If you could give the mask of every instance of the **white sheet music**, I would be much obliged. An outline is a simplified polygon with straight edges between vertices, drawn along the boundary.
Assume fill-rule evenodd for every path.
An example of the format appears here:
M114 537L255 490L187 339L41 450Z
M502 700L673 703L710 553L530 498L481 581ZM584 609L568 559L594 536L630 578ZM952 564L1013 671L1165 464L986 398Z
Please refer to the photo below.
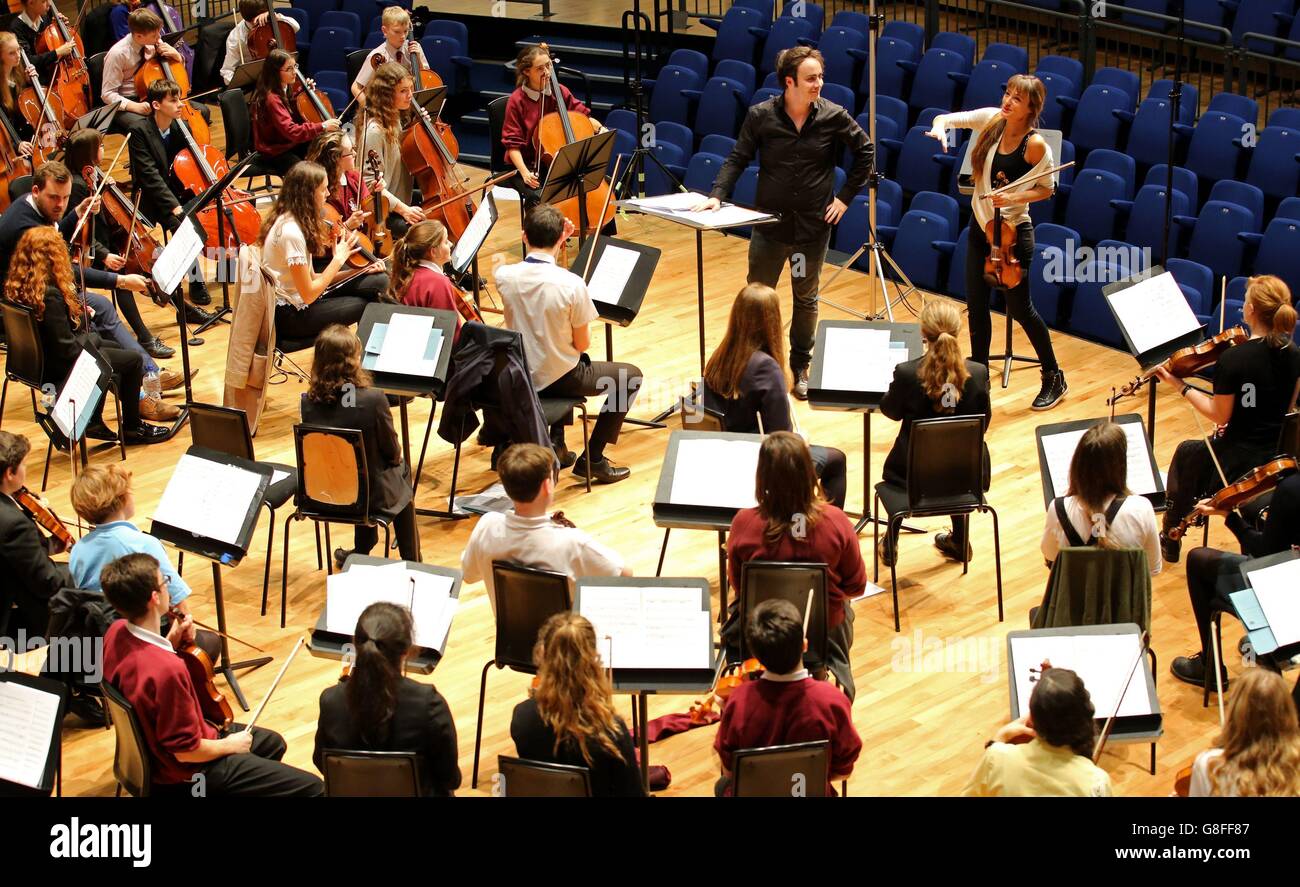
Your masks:
M179 226L155 261L152 272L152 277L163 293L173 293L180 284L186 274L193 266L195 260L203 250L204 240L193 223L187 222Z
M705 227L715 228L752 223L771 218L771 214L725 203L717 210L690 211L692 207L708 199L707 195L690 192L676 192L671 194L641 199L632 199L627 202L635 207L670 213L675 218Z
M231 545L237 545L251 503L257 493L262 475L231 465L224 464L184 453L179 459L153 517L156 521Z
M104 392L98 388L100 377L100 368L93 354L87 350L82 350L61 390L52 411L52 418L61 432L69 438L79 437L74 431L74 415L77 433L83 430Z
M431 360L425 357L433 327L434 317L427 315L416 315L396 313L390 317L380 353L375 360L374 369L379 372L428 377L433 377L436 371L437 358L442 346L440 339Z
M688 210L692 207L709 199L708 195L695 192L674 192L668 194L643 198L635 198L627 201L634 206L667 211Z
M735 508L756 507L755 491L756 473L760 441L754 440L703 439L682 439L679 443L670 500L671 504Z
M273 469L270 485L273 485L281 481L286 479L290 476L289 472L278 469Z
M1200 324L1171 273L1167 272L1139 282L1107 297L1119 321L1139 355L1201 328Z
M1138 495L1158 492L1159 488L1152 472L1148 438L1141 422L1119 423L1125 433L1127 441L1127 472L1126 485L1131 492ZM1066 495L1069 488L1069 467L1075 451L1086 429L1043 436L1042 440L1043 450L1051 480L1053 498Z
M1249 580L1278 647L1300 642L1300 560L1290 560L1250 572Z
M878 392L886 392L892 381L895 367L909 358L905 343L892 342L889 330L845 327L829 327L826 332L826 346L823 356L821 387L828 390Z
M2 681L0 685L0 779L35 788L39 786L43 776L52 738L58 728L57 720L59 696L12 681Z
M1104 635L1040 635L1012 638L1011 643L1012 669L1017 688L1018 718L1029 713L1029 700L1036 683L1037 674L1030 672L1030 668L1037 669L1046 658L1055 667L1071 669L1079 675L1088 691L1098 719L1110 718L1141 648L1138 634L1109 634ZM1144 665L1138 664L1118 712L1119 717L1139 716L1153 714L1146 686Z
M389 564L375 566L357 565L328 577L325 619L325 631L352 637L362 612L373 603L384 602L407 608L412 612L415 646L441 650L446 640L458 603L451 595L454 582L452 577L409 569L404 561L395 561Z
M639 254L634 250L608 243L605 247L587 285L589 294L593 300L613 305L618 305L638 261Z
M605 666L620 669L708 669L710 665L711 628L709 611L701 608L700 589L691 587L622 587L582 586L580 597L580 613L592 622L597 638L597 646Z
M480 203L461 237L457 241L453 249L450 261L457 271L463 271L469 266L497 219L494 195L488 194ZM509 189L499 189L505 191Z

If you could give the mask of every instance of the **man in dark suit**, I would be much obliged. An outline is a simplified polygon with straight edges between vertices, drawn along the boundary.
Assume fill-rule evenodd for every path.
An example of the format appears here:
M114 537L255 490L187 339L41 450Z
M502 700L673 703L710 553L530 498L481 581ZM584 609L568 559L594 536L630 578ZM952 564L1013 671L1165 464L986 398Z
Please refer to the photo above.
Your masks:
M156 220L170 233L177 231L183 216L186 192L172 172L172 162L185 146L185 140L177 123L181 110L180 88L174 81L158 80L150 84L146 99L154 112L136 128L129 143L130 166L135 188L141 193L140 210L148 217ZM211 302L201 270L197 263L190 275L189 298L195 305L205 305Z
M21 629L29 638L45 635L49 620L49 601L61 589L77 587L67 566L53 561L49 555L61 552L61 544L53 537L46 539L31 518L20 508L14 497L26 484L25 460L31 448L27 437L0 430L0 568L5 578L0 584L0 636L13 640ZM95 699L74 693L68 708L90 724L104 724L104 714Z

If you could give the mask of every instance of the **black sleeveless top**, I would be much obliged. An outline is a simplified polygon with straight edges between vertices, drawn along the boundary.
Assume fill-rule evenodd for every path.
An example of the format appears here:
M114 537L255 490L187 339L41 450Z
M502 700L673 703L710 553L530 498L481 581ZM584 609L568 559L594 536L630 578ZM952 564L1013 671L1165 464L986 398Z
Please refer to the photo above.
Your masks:
M1022 177L1035 166L1024 157L1029 138L1034 134L1035 130L1031 129L1025 135L1017 149L1009 154L1003 154L998 150L1001 144L992 146L994 154L991 166L991 189L996 189L1007 185Z

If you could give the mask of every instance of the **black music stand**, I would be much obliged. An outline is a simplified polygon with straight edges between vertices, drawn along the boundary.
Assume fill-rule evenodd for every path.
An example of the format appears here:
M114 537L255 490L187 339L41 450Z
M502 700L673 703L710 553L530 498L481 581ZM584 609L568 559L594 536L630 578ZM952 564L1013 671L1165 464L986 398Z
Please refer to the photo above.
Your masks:
M587 192L596 189L602 184L612 156L616 131L606 130L601 133L563 146L557 153L548 171L547 178L542 188L540 202L550 204L578 197L580 226L577 232L580 250L585 244L589 220L587 215L586 202Z
M103 136L108 134L121 103L116 101L112 106L102 106L94 109L78 120L72 131L80 129L95 129Z
M84 433L90 418L99 406L111 384L112 368L94 345L85 340L82 351L69 374L59 389L59 394L49 412L38 416L38 423L46 433L51 446L62 451L66 449L70 452L75 447L79 450L82 468L88 463ZM68 382L72 377L90 368L82 365L86 362L93 363L98 376L79 404L73 399ZM61 422L57 417L66 412L71 419L71 423ZM125 459L125 451L123 447L121 458ZM118 421L120 426L121 419L119 409Z
M238 662L231 662L228 642L221 568L237 566L248 552L257 521L273 472L271 466L243 459L193 444L184 454L216 463L235 467L260 476L256 492L248 503L236 541L232 543L202 535L199 530L165 523L156 519L151 522L150 534L184 552L188 552L211 562L218 631L221 637L221 653L214 670L223 674L244 711L250 710L235 674L237 670L257 668L272 661L270 655ZM204 516L196 515L196 523L200 525Z
M1068 493L1068 465L1065 476L1061 474L1059 467L1054 478L1046 439L1063 434L1076 434L1080 436L1088 429L1102 422L1110 421L1120 426L1130 438L1129 447L1134 445L1131 439L1134 430L1141 435L1150 473L1150 484L1143 483L1144 479L1128 477L1126 486L1151 501L1154 511L1166 510L1166 494L1150 439L1143 426L1141 415L1134 413L1116 415L1109 419L1103 417L1040 425L1035 428L1035 433L1045 509L1050 507L1052 500ZM1144 486L1154 486L1153 490L1142 492Z
M0 667L0 684L9 683L22 686L31 690L57 697L57 711L47 734L34 737L47 746L46 760L41 777L36 785L0 779L0 797L16 797L49 796L52 789L61 798L61 725L67 710L69 691L67 684L49 678L30 675L11 669L12 659L9 666Z
M233 73L230 82L225 85L224 89L237 89L246 90L256 86L266 59L262 58L240 64ZM292 55L296 58L298 53Z
M413 103L424 109L433 120L438 120L446 101L448 89L445 85L417 91L413 97Z
M480 282L478 254L499 218L499 213L495 198L489 189L484 195L463 235L458 239L449 263L455 274L459 276L470 270L473 281L473 296L475 307L481 309Z

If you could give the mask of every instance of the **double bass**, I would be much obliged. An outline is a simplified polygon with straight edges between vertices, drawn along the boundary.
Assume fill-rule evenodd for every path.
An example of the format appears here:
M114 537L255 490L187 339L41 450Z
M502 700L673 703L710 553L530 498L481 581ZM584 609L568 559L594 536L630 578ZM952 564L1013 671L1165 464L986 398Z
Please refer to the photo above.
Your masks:
M52 52L69 43L74 47L66 56L58 59L51 80L49 90L60 99L63 125L68 128L74 127L79 119L89 113L92 104L90 76L85 54L84 44L75 27L70 27L65 18L55 10L50 24L37 36L36 49L41 52Z
M218 220L218 206L216 201L199 212L198 218L205 232L205 242L208 247L235 249L241 244L256 243L260 233L261 219L248 193L232 186L225 189L222 199L225 218ZM185 145L173 160L172 172L187 190L196 196L203 194L230 171L223 153L210 143L199 144L184 120L177 120Z
M588 138L596 134L590 117L583 115L571 116L557 82L552 63L550 76L539 100L544 102L548 91L555 101L557 110L544 115L539 122L537 130L538 147L537 154L539 169L543 161L549 165L561 148L577 140ZM614 207L607 198L611 187L603 179L598 187L586 192L585 206L580 205L581 197L573 197L554 204L573 224L582 237L602 228L614 219ZM586 231L582 230L584 216L587 224Z
M174 67L174 63L163 57L159 52L162 41L155 45L155 53L150 59L143 60L133 79L137 95L144 102L150 83L160 79L173 81L180 87L181 107L180 117L192 132L196 140L202 144L211 144L211 138L209 125L200 112L186 99L190 92L190 82L184 66Z
M247 39L250 60L266 58L272 50L278 48L290 53L296 52L296 33L291 25L280 20L274 10L274 0L267 1L266 23L251 29Z

